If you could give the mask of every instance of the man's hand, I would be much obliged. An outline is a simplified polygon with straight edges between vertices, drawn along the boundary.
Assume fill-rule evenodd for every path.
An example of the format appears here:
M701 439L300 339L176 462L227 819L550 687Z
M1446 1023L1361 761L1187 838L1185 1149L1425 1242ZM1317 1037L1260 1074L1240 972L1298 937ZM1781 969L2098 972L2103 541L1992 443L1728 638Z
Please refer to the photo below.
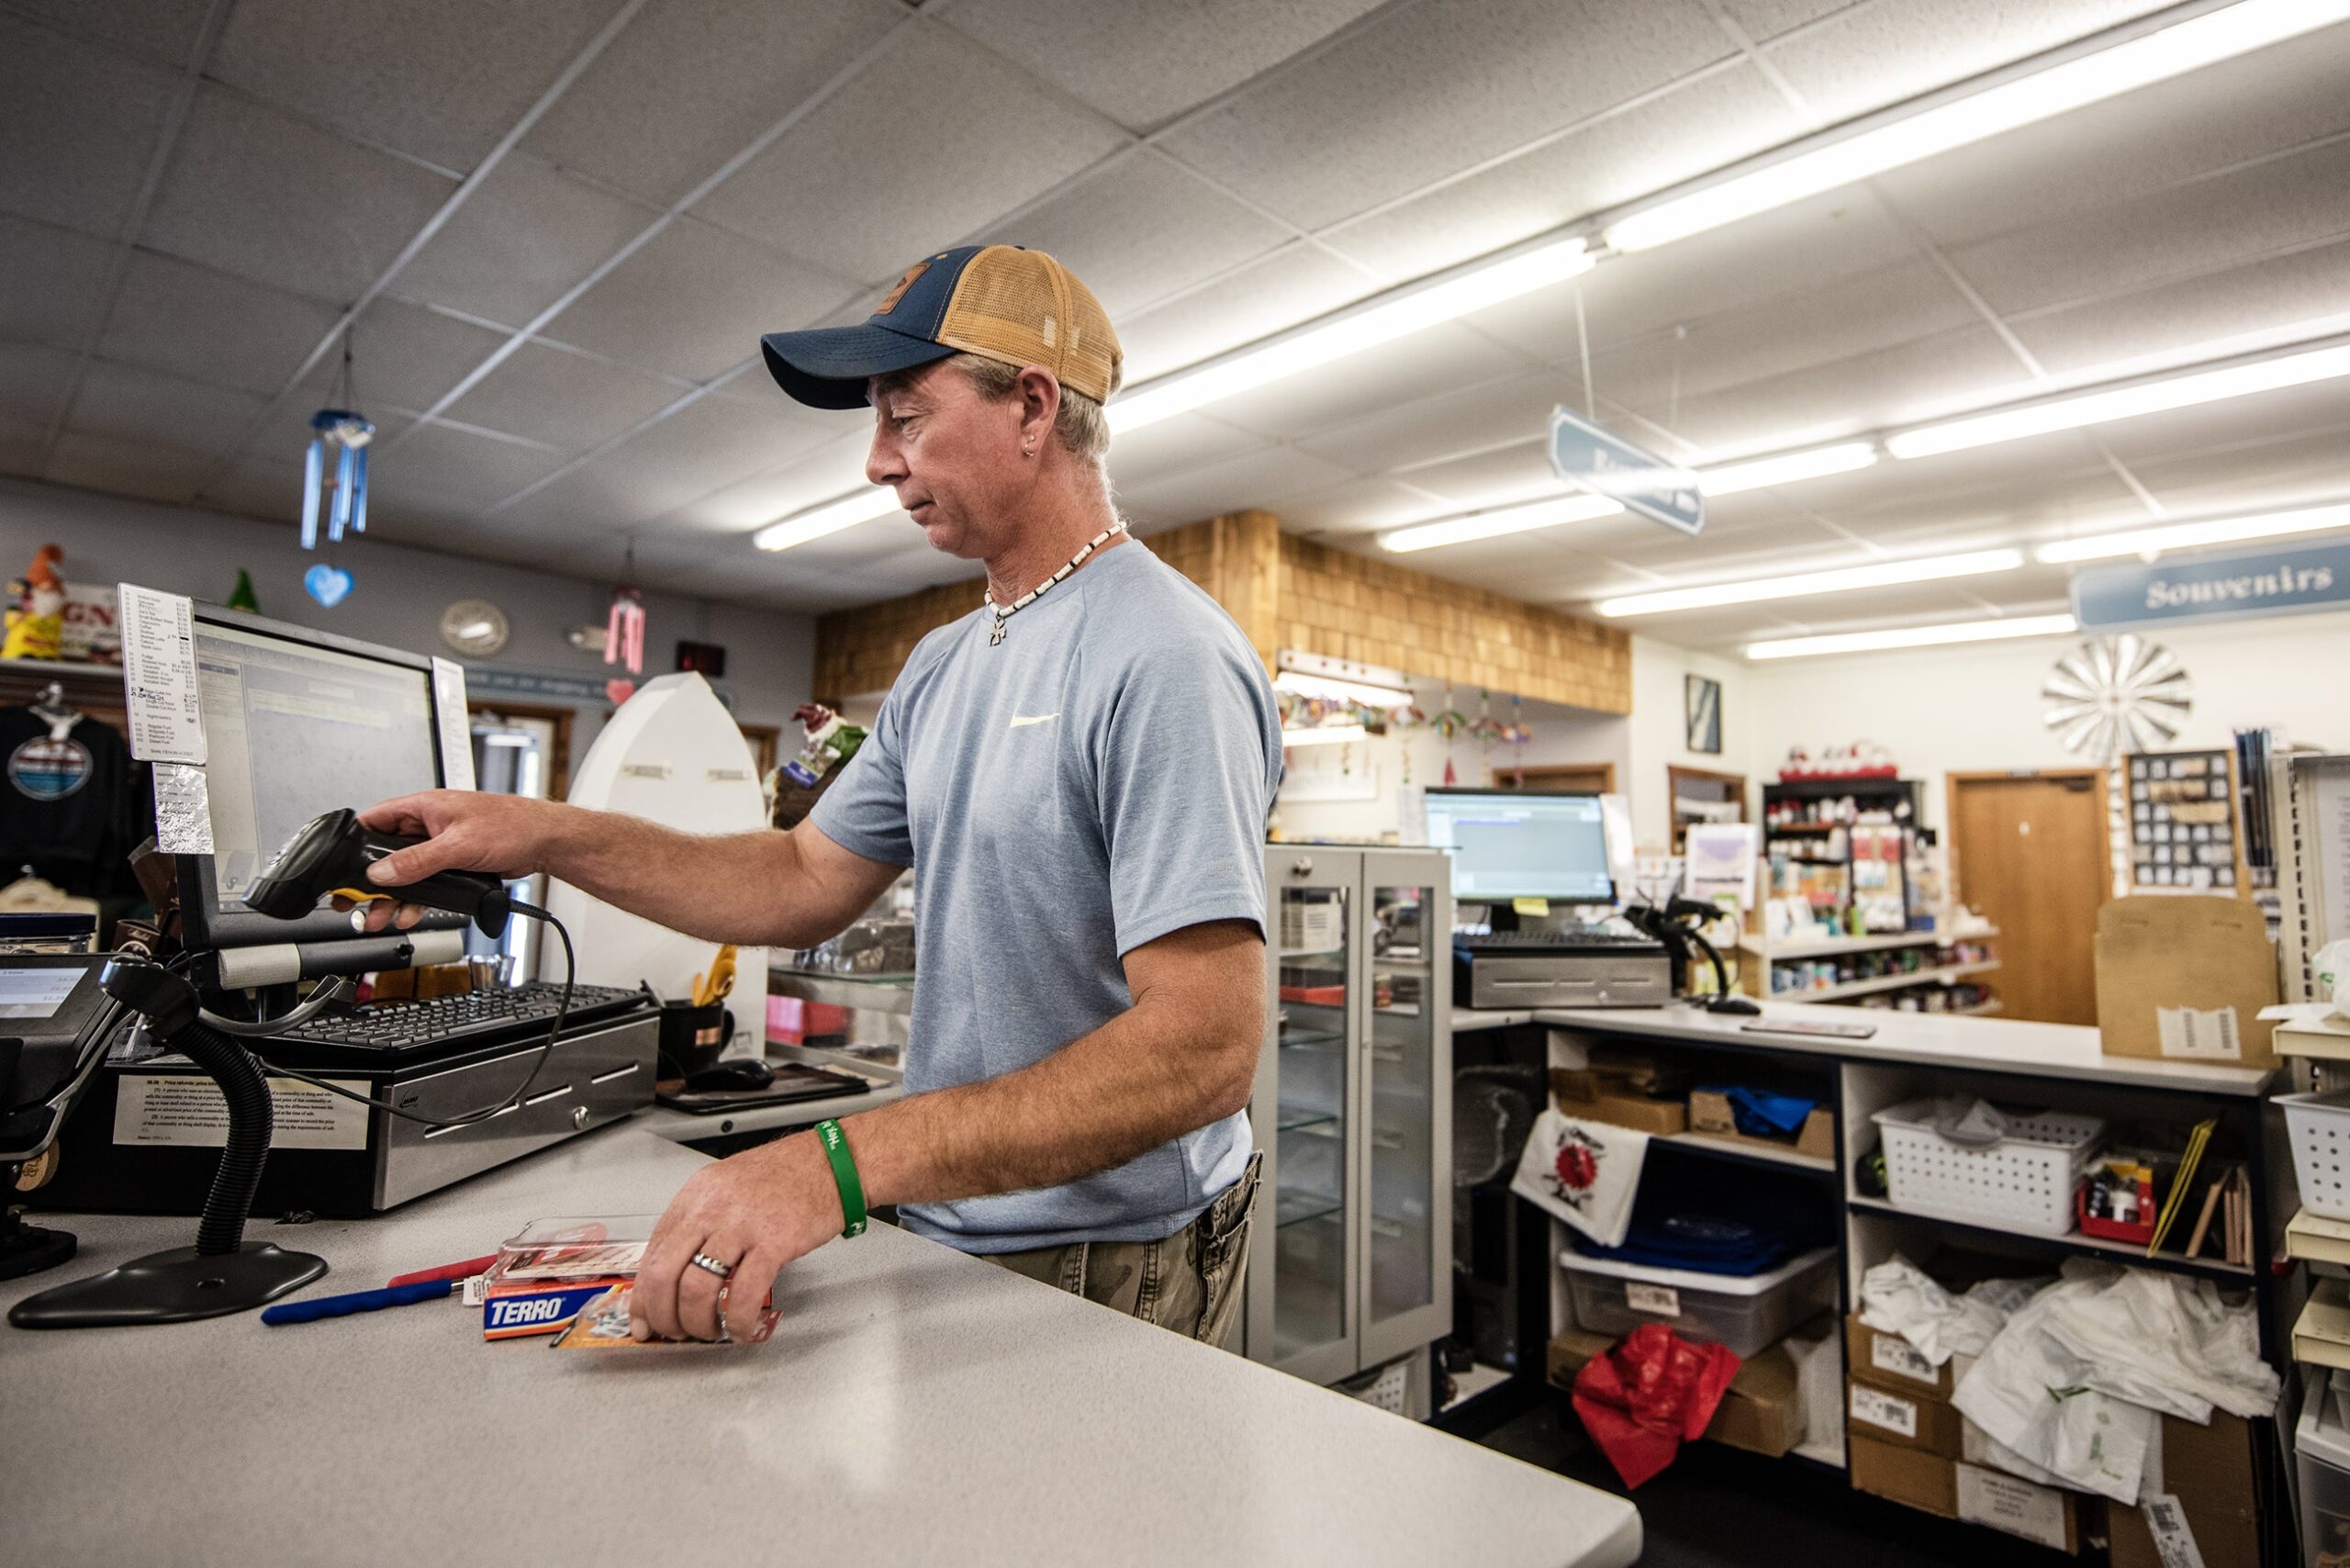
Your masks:
M693 1175L674 1197L655 1228L632 1291L632 1330L636 1338L716 1339L722 1335L723 1312L732 1304L745 1325L763 1304L779 1270L839 1233L845 1223L830 1164L813 1132L791 1137L712 1163ZM691 1261L698 1252L732 1268L727 1281Z
M478 870L515 877L543 869L546 851L564 815L576 808L521 797L456 790L432 790L393 799L371 807L358 814L361 825L372 830L428 838L426 842L386 857L369 868L370 881L394 888L446 870ZM381 899L367 905L366 930L411 929L428 912L424 907ZM337 909L351 908L349 901L336 900Z

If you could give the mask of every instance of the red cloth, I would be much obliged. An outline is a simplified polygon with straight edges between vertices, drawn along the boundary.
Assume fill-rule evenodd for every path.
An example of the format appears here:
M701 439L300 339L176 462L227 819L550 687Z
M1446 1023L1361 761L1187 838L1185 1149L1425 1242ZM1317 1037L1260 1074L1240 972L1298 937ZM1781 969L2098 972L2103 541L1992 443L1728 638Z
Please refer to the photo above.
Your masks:
M1635 1488L1670 1466L1682 1442L1701 1438L1740 1365L1740 1358L1721 1346L1684 1341L1662 1323L1643 1324L1608 1351L1588 1361L1574 1379L1572 1402L1583 1425L1629 1488Z

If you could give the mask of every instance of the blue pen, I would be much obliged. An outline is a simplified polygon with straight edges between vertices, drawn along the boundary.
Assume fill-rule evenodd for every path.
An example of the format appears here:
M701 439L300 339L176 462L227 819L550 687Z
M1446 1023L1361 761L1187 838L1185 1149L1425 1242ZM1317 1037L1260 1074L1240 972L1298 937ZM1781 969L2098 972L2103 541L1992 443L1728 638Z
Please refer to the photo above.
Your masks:
M262 1310L261 1322L271 1326L303 1323L425 1301L448 1298L455 1288L455 1281L439 1280L272 1305Z

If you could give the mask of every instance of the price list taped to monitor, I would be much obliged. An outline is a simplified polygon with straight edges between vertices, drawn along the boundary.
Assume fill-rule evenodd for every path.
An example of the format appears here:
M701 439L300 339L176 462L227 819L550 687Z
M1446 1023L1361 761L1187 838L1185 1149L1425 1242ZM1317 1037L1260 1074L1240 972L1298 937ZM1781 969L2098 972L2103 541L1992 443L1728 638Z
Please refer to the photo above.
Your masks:
M187 598L127 584L120 584L122 648L130 748L135 758L147 762L203 765L207 759L196 661L192 603Z

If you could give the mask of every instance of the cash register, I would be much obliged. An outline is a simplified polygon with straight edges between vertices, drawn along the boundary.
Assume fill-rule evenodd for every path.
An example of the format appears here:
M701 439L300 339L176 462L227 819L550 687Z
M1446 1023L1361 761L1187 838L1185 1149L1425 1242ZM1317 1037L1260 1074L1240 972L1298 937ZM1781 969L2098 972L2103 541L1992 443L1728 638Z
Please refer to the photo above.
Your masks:
M1612 911L1617 893L1607 852L1604 806L1597 794L1431 787L1425 795L1428 844L1450 852L1455 907L1489 906L1484 929L1455 932L1455 1003L1479 1009L1662 1006L1673 999L1672 966L1667 946L1646 934L1613 930L1598 921L1520 913L1530 900L1576 910Z
M173 878L185 973L217 1015L258 1022L293 1015L302 982L465 963L468 923L462 913L430 913L413 931L365 934L351 915L324 906L288 921L263 914L246 902L274 856L323 812L472 779L470 744L460 672L413 655L236 612L196 606L193 632L207 748L199 820L177 827L209 842L210 853L176 855ZM254 1212L360 1215L378 1212L626 1115L653 1099L658 1003L643 988L574 985L560 1036L548 1042L565 986L558 982L494 983L500 966L488 957L473 965L480 980L453 993L337 1005L249 1045L269 1070L275 1126ZM45 1208L196 1214L202 1206L227 1133L222 1096L196 1064L128 1029L113 1042L56 1141L56 1174L28 1201ZM284 1073L318 1079L384 1105L341 1098ZM528 1092L491 1116L479 1108L503 1104L527 1080Z

